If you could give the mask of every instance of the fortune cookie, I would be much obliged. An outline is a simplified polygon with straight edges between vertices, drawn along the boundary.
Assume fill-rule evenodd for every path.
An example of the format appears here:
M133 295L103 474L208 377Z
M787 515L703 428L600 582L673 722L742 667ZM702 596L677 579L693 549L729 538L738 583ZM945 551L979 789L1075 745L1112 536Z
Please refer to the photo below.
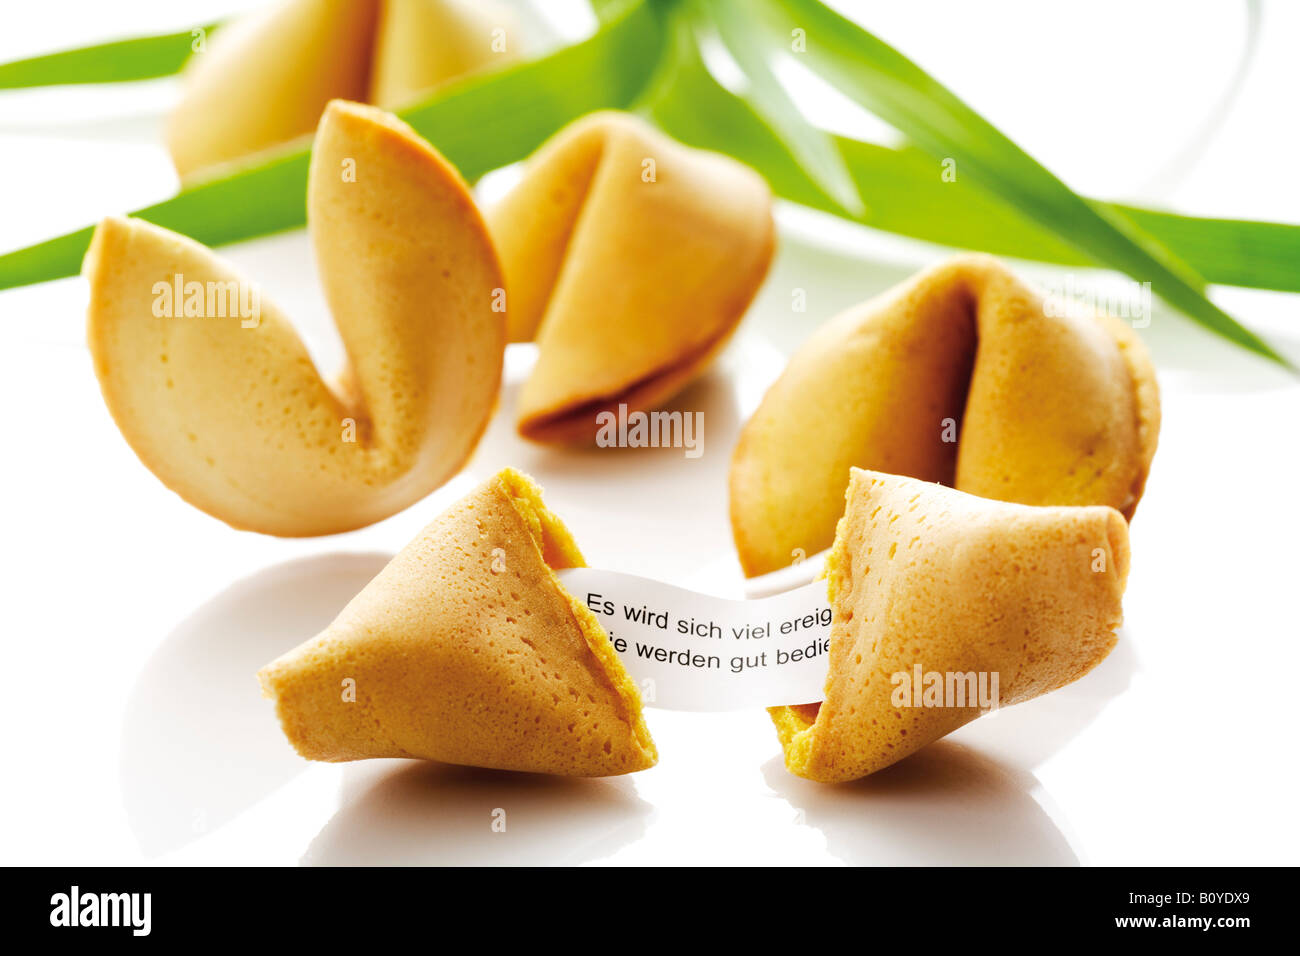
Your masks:
M1160 416L1157 384L1144 346L1130 327L1108 316L1080 315L1058 303L1046 302L990 256L962 255L925 272L891 292L841 314L814 333L797 352L742 431L729 475L731 522L741 564L748 576L790 565L793 555L816 553L831 544L850 467L856 466L943 483L984 497L1036 505L1109 505L1130 519L1141 495L1156 445Z
M514 59L513 16L493 0L287 0L217 30L208 49L196 50L184 72L184 95L169 120L166 139L177 171L185 179L200 170L273 147L313 131L326 104L333 98L368 102L393 109L446 82Z
M284 732L300 755L313 760L344 761L376 757L412 757L480 767L576 776L616 775L645 769L657 763L657 752L643 721L639 693L593 613L563 589L553 571L585 563L568 530L542 502L540 490L525 476L507 468L436 518L352 601L323 633L267 665L258 675L265 695L273 699Z
M140 220L108 218L96 230L82 270L89 280L88 343L105 400L122 433L144 464L183 499L237 528L284 536L318 535L355 529L391 515L428 494L458 471L477 443L496 402L505 344L505 317L493 308L494 293L504 282L489 236L464 182L447 162L403 123L373 107L335 102L324 112L312 157L308 188L309 228L328 302L349 360L337 386L325 384L294 329L281 312L212 251L191 240Z
M760 176L734 159L677 144L632 115L602 111L586 116L555 135L528 163L522 180L487 216L506 273L511 341L537 341L538 360L519 397L518 430L529 439L569 443L592 442L598 433L598 415L624 404L633 412L653 409L670 399L703 371L725 343L763 281L775 248L770 191Z
M1129 562L1128 529L1124 518L1111 507L1039 507L998 502L934 484L854 468L847 492L847 505L827 561L826 576L833 617L824 703L770 708L790 772L822 783L852 780L886 767L981 715L982 707L1020 703L1075 681L1102 661L1114 645ZM995 701L976 698L995 687Z

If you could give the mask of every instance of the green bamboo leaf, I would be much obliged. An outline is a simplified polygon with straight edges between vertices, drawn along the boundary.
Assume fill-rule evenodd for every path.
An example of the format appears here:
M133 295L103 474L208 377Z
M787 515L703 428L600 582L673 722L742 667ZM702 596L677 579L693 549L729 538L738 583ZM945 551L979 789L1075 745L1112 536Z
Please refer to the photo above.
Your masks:
M811 178L845 211L855 217L864 213L862 199L831 136L809 123L772 70L769 59L772 52L768 33L762 30L748 14L730 0L701 0L700 6L716 29L722 41L749 81L753 105L768 121L772 129L785 143ZM698 15L695 19L696 30L702 25Z
M809 65L848 96L904 133L933 158L955 160L960 173L1007 201L1028 218L1056 234L1095 261L1146 282L1171 305L1210 330L1258 354L1293 369L1290 361L1203 296L1203 279L1128 217L1113 209L1083 199L936 80L888 44L816 0L765 0L764 8L784 13L783 29L806 31Z
M837 136L839 150L860 193L871 196L871 208L852 218L872 227L947 245L1066 265L1093 266L1097 261L966 177L943 184L935 174L934 157L912 146L898 150ZM700 61L689 28L674 40L672 63L666 63L659 92L646 100L654 120L683 142L732 154L763 172L778 196L843 216L846 211L801 165L799 159L752 104L719 86ZM1191 217L1126 205L1104 204L1153 236L1211 282L1300 293L1300 226L1277 223ZM146 217L180 231L191 230L213 245L300 225L306 154L299 151L266 162L263 171L193 188L170 201L143 211ZM74 273L92 232L90 228L0 258L0 288ZM128 71L117 65L100 70L81 65L76 72L27 73L25 83L141 78L166 68L164 60L147 56ZM177 68L189 52L190 33L141 39L144 44L172 39L185 43L164 44ZM625 0L592 0L603 24L626 12ZM455 130L432 131L439 122L437 116L415 118L429 136L454 134ZM124 62L134 58L130 41L104 45ZM11 64L1 67L15 86L19 77ZM267 195L288 201L267 202Z
M1232 285L1300 293L1300 227L1291 224L1249 220L1200 218L1120 204L1106 204L1117 212L1127 216L1140 228L1154 236L1211 282Z
M201 30L210 34L220 24L209 24L181 32L127 39L0 64L0 90L74 84L112 83L149 79L171 75L179 72L191 55L195 31Z
M970 182L941 183L935 163L931 156L915 148L897 150L838 136L837 143L859 191L867 201L866 209L853 220L871 227L950 246L1073 265L1093 265L1092 260L1016 212L1011 206ZM837 203L804 170L799 161L753 106L717 83L691 48L679 39L674 45L676 67L646 100L645 107L652 119L672 136L693 146L728 153L761 172L779 197L813 208L842 215Z
M1014 207L965 178L945 183L937 176L934 158L916 147L891 148L838 136L837 143L860 192L869 199L869 207L854 220L878 229L941 244L1069 266L1092 267L1097 262L1072 245L1021 214ZM688 37L676 36L661 80L646 97L645 107L652 119L675 138L694 146L728 153L760 171L781 198L842 216L834 200L801 168L798 160L751 105L719 84L706 69ZM1153 235L1211 282L1300 293L1300 226L1278 223L1197 218L1125 205L1107 204Z
M621 12L624 0L589 0L589 4L599 23L604 23L617 17Z
M878 229L941 244L1069 266L1094 267L1096 261L1018 212L1014 207L966 179L945 183L936 175L933 157L916 147L893 148L837 136L838 146L861 193L870 199L869 207L854 220ZM729 153L763 173L778 196L803 205L842 215L836 204L801 167L798 160L755 109L741 97L722 87L707 70L687 30L675 29L660 79L648 91L642 107L665 131L689 145ZM1157 238L1211 282L1300 293L1300 226L1279 223L1198 218L1124 205L1106 204Z
M560 127L595 109L627 107L637 98L654 70L664 33L659 15L649 3L639 0L626 4L620 16L609 19L593 37L543 58L458 83L399 114L432 143L471 181L492 170L526 157ZM295 145L270 156L260 156L226 174L185 189L175 197L132 214L211 245L219 245L301 226L304 222L309 148ZM90 227L0 256L0 290L77 274L94 229Z

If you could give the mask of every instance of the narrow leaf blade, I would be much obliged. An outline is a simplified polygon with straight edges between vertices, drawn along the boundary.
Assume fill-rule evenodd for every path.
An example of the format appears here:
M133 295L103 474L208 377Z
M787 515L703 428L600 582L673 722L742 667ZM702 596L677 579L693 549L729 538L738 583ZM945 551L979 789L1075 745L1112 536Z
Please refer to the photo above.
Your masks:
M769 0L794 25L807 31L809 64L844 93L909 136L921 148L936 158L955 158L960 175L968 175L1047 230L1052 231L1100 264L1122 271L1140 281L1149 281L1154 292L1192 319L1245 348L1288 367L1294 367L1271 346L1208 300L1202 292L1203 280L1187 265L1122 213L1079 196L941 84L892 47L816 0Z
M113 83L149 79L171 75L180 71L191 55L195 31L213 32L219 24L209 24L181 32L119 40L0 64L0 89L17 89L60 85Z
M726 0L704 0L703 5L724 44L749 81L753 105L766 118L772 129L786 144L812 179L845 211L855 217L865 212L862 199L832 136L809 123L773 71L768 58L770 52L767 34L735 4Z
M400 113L471 181L491 170L524 158L561 126L595 109L627 107L637 98L654 69L662 38L662 24L652 6L642 1L626 5L621 17L611 18L593 37L548 56L478 78L469 78ZM296 145L274 155L258 157L224 175L187 188L173 198L132 214L214 246L303 226L309 149ZM0 289L76 275L93 231L87 228L0 256Z

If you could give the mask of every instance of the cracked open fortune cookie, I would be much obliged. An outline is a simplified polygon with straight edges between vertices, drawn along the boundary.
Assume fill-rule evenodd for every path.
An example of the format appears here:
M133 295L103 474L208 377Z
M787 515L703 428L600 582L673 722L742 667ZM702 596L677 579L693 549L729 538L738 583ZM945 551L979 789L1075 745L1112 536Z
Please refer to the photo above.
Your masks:
M540 489L527 477L508 468L494 476L434 520L361 591L324 632L267 665L258 674L265 695L273 699L283 731L299 754L312 760L343 761L383 757L412 757L478 767L574 776L608 776L643 770L657 763L657 753L643 720L639 693L593 613L564 589L554 571L585 564L568 530L542 501Z
M822 702L769 708L791 773L820 782L843 782L863 777L890 765L996 707L1023 702L1075 681L1103 661L1115 644L1129 564L1128 526L1121 513L1107 506L1031 506L994 501L916 479L852 469L844 510L825 569L833 617L825 698Z

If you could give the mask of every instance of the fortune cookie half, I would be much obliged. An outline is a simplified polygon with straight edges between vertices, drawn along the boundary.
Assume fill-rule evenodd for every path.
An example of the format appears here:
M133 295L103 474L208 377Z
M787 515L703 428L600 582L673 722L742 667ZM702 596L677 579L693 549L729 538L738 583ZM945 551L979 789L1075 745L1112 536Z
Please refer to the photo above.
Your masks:
M586 116L558 133L529 161L522 182L488 212L488 221L506 271L511 341L537 341L538 361L519 398L518 429L528 439L569 443L592 442L598 430L597 415L626 403L630 411L651 410L670 399L705 369L738 324L768 270L775 244L770 192L760 176L731 158L682 146L629 114L601 112Z
M185 70L183 97L168 121L167 141L177 172L185 179L200 170L273 147L312 132L327 102L335 98L369 102L392 109L448 81L514 59L513 16L493 0L286 0L219 29L206 49L196 51Z
M376 108L335 101L324 113L313 152L308 187L308 220L324 290L349 360L336 387L325 384L288 319L225 262L197 242L140 220L109 218L97 228L82 270L89 280L88 341L106 404L126 439L143 463L183 499L237 528L287 536L319 535L355 529L389 516L425 496L459 470L477 443L496 402L505 344L505 317L493 308L494 293L504 282L485 226L461 177L441 156L404 124Z
M540 490L525 476L508 468L489 480L437 518L372 581L322 634L267 665L258 675L265 695L274 699L283 730L299 754L313 760L344 761L376 757L412 757L480 767L576 776L617 775L654 766L658 755L643 721L639 693L593 613L563 589L553 570L583 565L583 559L565 526L542 502Z
M852 780L886 767L981 715L977 687L996 688L996 707L1025 701L1077 680L1103 660L1114 645L1129 562L1128 529L1124 518L1110 507L1039 507L997 502L934 484L854 468L847 492L847 505L828 558L826 575L833 618L824 703L771 708L789 771L822 783ZM914 696L912 686L921 674L933 689L933 673L949 696Z
M893 291L839 315L815 332L797 352L742 431L729 476L731 521L741 564L748 576L790 565L793 555L817 553L830 545L852 465L934 481L989 498L1038 505L1109 505L1131 518L1142 492L1157 442L1160 412L1155 374L1140 339L1129 326L1108 316L1079 315L1043 299L990 256L963 255L926 271Z

